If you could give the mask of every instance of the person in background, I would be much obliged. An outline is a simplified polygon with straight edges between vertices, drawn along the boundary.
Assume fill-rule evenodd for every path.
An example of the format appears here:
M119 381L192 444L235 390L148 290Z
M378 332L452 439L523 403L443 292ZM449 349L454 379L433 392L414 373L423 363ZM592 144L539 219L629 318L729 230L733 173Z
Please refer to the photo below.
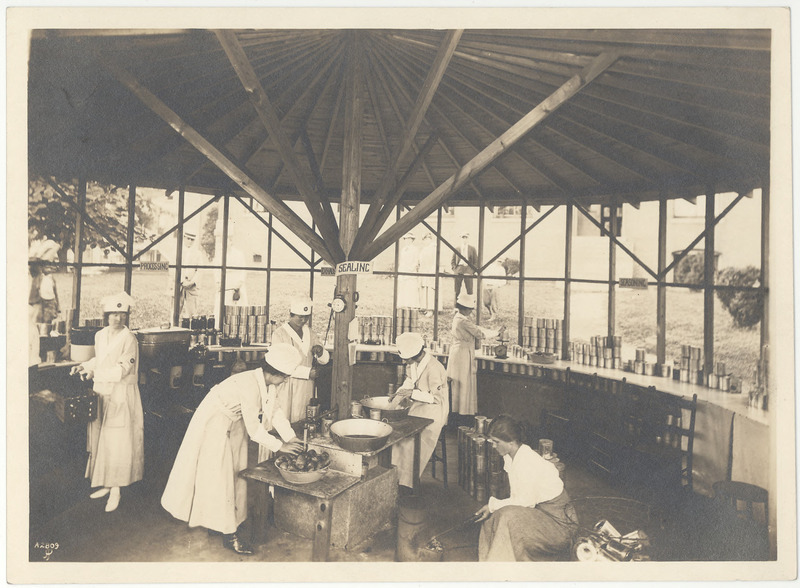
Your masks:
M83 379L94 379L93 389L99 396L97 419L88 424L87 441L89 456L86 472L92 487L100 487L89 496L94 499L109 496L104 511L111 512L119 506L121 495L120 488L130 485L142 479L144 463L143 434L143 414L138 382L138 343L136 337L127 327L132 301L129 295L123 292L103 299L104 322L108 325L95 335L95 357L71 369L71 374L80 374Z
M454 252L451 262L451 266L455 276L455 299L457 300L461 292L462 281L468 294L473 295L473 280L472 276L474 272L473 268L477 265L478 260L476 248L469 244L469 233L465 232L462 235L462 243L459 249L460 256Z
M506 284L506 280L499 277L489 277L482 280L483 291L482 294L482 303L488 314L487 318L490 319L497 316L499 307L497 290ZM499 261L494 261L489 267L486 273L490 276L505 276L505 269Z
M29 310L28 314L29 320L28 328L29 332L29 359L28 363L29 367L29 381L41 360L40 353L40 333L37 325L38 319L41 313L41 300L39 296L39 284L41 280L41 275L40 260L37 258L29 258Z
M475 298L463 292L456 301L456 309L452 326L452 338L447 369L447 374L451 381L452 403L452 412L462 415L474 415L477 411L477 368L475 358L475 346L483 339L483 332L470 318L475 307Z
M189 318L198 314L198 310L200 295L200 290L197 283L198 279L198 268L185 266L199 265L203 261L202 254L195 245L196 234L185 230L184 235L184 248L182 254L181 284L180 291L180 318Z
M426 274L435 274L437 270L436 243L432 233L426 233L422 240L422 245L419 255L419 272ZM433 313L435 306L435 275L420 277L419 281L420 285L420 305L426 315ZM439 310L441 311L443 307L443 296L439 296Z
M399 334L396 341L398 354L406 367L406 378L396 393L394 402L411 402L408 415L433 419L433 423L427 426L420 434L419 473L424 470L434 451L442 428L447 422L449 414L449 406L447 372L443 365L425 349L424 340L420 334L412 332ZM413 486L414 439L408 438L392 447L392 464L398 468L400 491L409 495Z
M420 308L419 291L419 277L416 275L398 275L397 280L397 308ZM415 236L413 232L409 232L403 238L401 247L398 256L398 264L397 271L415 274L419 273L419 252L415 244Z
M500 415L490 423L487 434L494 448L503 458L510 485L510 497L505 499L490 498L488 503L479 509L476 514L483 523L479 538L479 561L548 561L561 558L570 546L579 521L554 464L544 459L528 445L523 443L523 428L521 423L506 415Z
M302 450L302 446L278 402L277 389L294 371L301 359L297 350L287 344L275 343L265 355L265 362L261 367L234 375L212 388L195 411L178 452L161 500L162 506L177 519L188 522L190 527L201 526L207 528L210 534L221 533L224 547L242 555L251 555L254 551L238 534L239 527L247 519L247 482L238 475L247 467L248 443L249 438L272 451L296 454ZM280 438L268 433L274 427Z
M288 321L275 331L272 338L272 344L281 343L291 345L300 353L301 359L299 364L279 391L280 404L291 423L306 418L306 407L312 398L318 371L316 365L326 365L330 359L329 352L319 345L316 337L309 328L313 304L310 298L303 296L292 299L290 306L290 315Z

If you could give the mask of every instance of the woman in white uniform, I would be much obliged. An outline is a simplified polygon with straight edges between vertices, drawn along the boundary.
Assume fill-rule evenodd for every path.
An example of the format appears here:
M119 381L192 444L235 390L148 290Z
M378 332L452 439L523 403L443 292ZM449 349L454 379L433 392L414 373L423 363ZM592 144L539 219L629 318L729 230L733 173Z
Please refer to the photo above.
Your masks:
M433 419L433 423L427 426L420 434L420 457L419 472L423 471L434 452L441 430L448 420L449 412L448 386L446 369L439 361L424 349L424 339L418 333L408 332L397 336L398 353L406 367L406 379L396 393L394 402L412 402L408 415ZM392 464L398 468L399 482L403 493L410 493L413 483L413 470L414 440L409 438L392 447Z
M91 498L109 497L105 508L106 512L114 511L120 503L120 489L142 479L144 458L143 441L143 414L138 383L138 343L136 337L127 327L132 300L125 292L103 299L104 320L109 325L95 335L95 357L71 369L71 374L79 373L83 379L94 379L93 389L99 396L97 419L88 424L87 447L89 454L86 476L98 490L91 494Z
M523 443L522 424L507 415L501 415L492 421L487 432L490 441L498 453L503 456L505 470L508 474L511 497L504 499L491 498L476 514L483 523L479 539L479 561L547 561L561 558L570 546L578 521L562 481L554 464L544 459L528 445Z
M289 345L273 344L265 355L263 367L233 375L211 389L194 414L177 455L161 500L162 506L176 518L188 522L190 527L201 526L223 535L223 546L240 554L249 555L254 552L237 534L239 526L247 519L247 483L238 474L247 467L248 437L272 451L297 454L303 447L278 404L277 388L300 363L299 353ZM275 428L280 438L267 432Z
M328 351L318 344L316 337L310 330L309 325L312 309L312 301L307 297L300 297L293 300L290 305L290 319L274 332L271 343L284 343L292 346L300 353L301 359L300 363L283 386L279 389L279 396L281 407L291 422L295 422L306 417L306 407L309 403L313 395L317 370L314 364L323 365L328 364L330 357Z
M475 307L475 299L473 295L462 292L458 297L456 303L456 312L454 316L452 328L452 341L448 360L447 375L451 380L453 412L462 415L474 415L477 411L477 371L475 359L475 353L476 341L480 341L484 337L481 329L473 323L470 317Z

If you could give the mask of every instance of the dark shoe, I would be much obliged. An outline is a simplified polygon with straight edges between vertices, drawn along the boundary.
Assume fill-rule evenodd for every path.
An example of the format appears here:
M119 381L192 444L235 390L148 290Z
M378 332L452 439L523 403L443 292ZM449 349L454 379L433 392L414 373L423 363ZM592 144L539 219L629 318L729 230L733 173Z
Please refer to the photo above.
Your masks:
M227 534L223 535L223 545L224 547L242 555L251 555L254 553L251 547L234 533L235 534Z

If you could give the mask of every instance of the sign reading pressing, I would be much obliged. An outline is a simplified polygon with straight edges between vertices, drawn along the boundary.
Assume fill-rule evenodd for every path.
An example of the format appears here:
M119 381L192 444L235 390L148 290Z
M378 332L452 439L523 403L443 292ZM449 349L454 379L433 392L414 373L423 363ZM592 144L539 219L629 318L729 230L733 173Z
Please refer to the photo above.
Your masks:
M165 261L161 261L159 262L141 262L139 265L139 271L167 271L169 268L169 262Z
M619 278L619 285L621 288L644 289L648 289L648 283L646 278Z
M347 274L372 274L373 272L372 262L366 261L347 261L336 264L336 276Z
M335 276L335 268L331 266L321 266L320 271L320 275L323 276Z

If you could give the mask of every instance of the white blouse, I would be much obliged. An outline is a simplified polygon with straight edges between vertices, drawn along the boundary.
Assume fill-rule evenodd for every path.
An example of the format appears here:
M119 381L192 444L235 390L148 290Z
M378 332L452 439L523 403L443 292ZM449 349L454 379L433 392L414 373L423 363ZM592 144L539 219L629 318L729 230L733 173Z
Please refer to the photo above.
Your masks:
M510 497L506 499L498 499L494 497L490 497L488 504L491 513L503 507L513 505L533 508L539 503L551 500L560 495L564 487L563 483L554 464L544 459L528 445L524 444L519 447L513 459L508 455L503 456L504 462L504 468L509 477Z

